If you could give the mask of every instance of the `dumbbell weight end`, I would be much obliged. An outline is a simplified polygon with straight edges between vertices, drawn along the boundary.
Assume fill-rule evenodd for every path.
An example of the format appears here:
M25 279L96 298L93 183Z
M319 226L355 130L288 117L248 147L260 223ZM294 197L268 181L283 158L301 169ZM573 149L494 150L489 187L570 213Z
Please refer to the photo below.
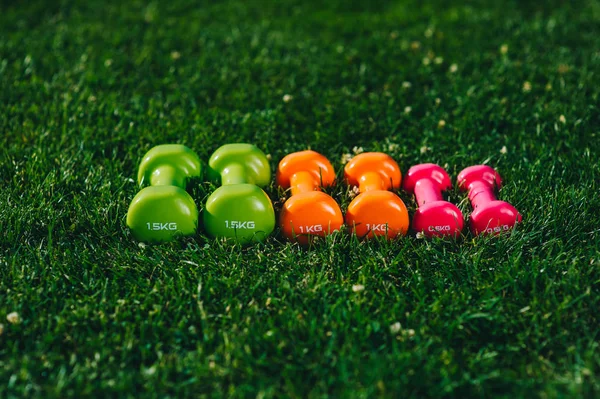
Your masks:
M128 210L126 222L136 240L147 242L160 242L171 241L175 235L187 236L195 234L197 228L198 212L195 202L187 192L180 187L172 186L157 186L141 190L133 199Z

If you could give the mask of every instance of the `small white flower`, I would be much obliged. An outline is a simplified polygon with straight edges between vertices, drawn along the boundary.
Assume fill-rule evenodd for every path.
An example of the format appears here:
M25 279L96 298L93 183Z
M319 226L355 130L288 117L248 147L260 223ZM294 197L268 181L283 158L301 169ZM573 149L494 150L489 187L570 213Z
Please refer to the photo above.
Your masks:
M449 70L450 73L454 73L457 72L458 68L458 65L454 63L450 65Z
M390 325L389 329L391 334L396 334L400 331L402 327L400 322L396 322L391 325Z
M444 120L440 120L438 123L438 128L442 128L445 127L446 123L446 121Z
M289 94L285 94L282 99L286 103L290 102L293 98L293 96Z
M389 152L393 152L399 149L399 145L395 143L390 143L388 146L388 150Z
M357 186L353 186L349 191L348 193L348 197L351 198L351 199L356 197L360 192L359 188Z
M414 41L412 42L411 42L410 46L412 50L416 50L420 49L421 45L422 44L418 41Z
M422 60L422 64L425 66L428 66L431 62L430 58L426 57L425 56Z
M562 124L566 124L566 119L564 115L560 115L559 120Z
M530 92L532 88L532 86L530 82L529 81L525 81L522 88L523 92Z
M6 317L8 322L12 324L19 324L21 321L20 315L16 312L11 312Z
M352 286L352 291L355 292L360 292L364 290L366 286L358 284Z
M422 146L420 149L420 153L423 154L424 154L430 150L430 148L426 146Z
M408 106L407 105L404 109L404 113L406 114L410 114L412 110L412 107Z
M437 65L439 65L443 63L443 58L439 56L434 58L434 63Z
M402 87L405 89L411 88L412 86L411 82L405 81L402 83Z
M341 163L344 164L348 163L352 158L353 157L352 154L348 153L344 153L346 154L343 154L341 159Z
M363 147L360 147L354 146L352 150L354 154L359 154L364 152L364 151Z
M507 152L507 148L508 147L504 146L500 149L500 153L502 154L506 154Z
M180 58L181 58L181 53L178 51L172 51L170 54L171 59L176 60Z
M500 49L500 53L504 55L505 53L506 55L509 49L508 45L506 44L502 44L504 45L501 45Z
M417 232L416 234L416 238L419 239L423 239L425 238L425 234L422 232Z

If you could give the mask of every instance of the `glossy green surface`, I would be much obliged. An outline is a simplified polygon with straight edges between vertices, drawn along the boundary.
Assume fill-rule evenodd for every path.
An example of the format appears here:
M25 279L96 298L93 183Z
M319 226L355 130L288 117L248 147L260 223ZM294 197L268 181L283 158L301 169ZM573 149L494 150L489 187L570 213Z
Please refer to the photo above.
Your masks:
M189 178L200 176L201 172L201 165L200 160L196 153L186 146L177 144L166 144L154 147L145 154L138 169L138 184L141 186L149 184L151 186L142 189L134 198L130 205L127 216L127 224L136 239L145 242L160 242L169 241L179 235L192 235L197 231L198 211L194 201L184 189Z
M248 183L257 185L263 187L269 184L271 177L271 169L267 158L263 152L257 147L253 145L244 143L237 143L223 145L214 152L209 160L209 175L212 180L220 182L221 185Z
M204 229L213 237L228 237L242 243L248 243L254 241L261 241L271 234L275 226L275 214L271 201L265 192L257 186L252 184L236 184L218 188L208 199L203 214Z
M166 144L153 147L147 152L140 163L137 181L140 186L147 185L155 186L162 185L173 185L185 188L186 180L192 177L198 177L201 173L201 165L200 160L196 153L186 146L178 144Z
M161 242L168 241L179 235L194 235L197 229L198 211L194 201L188 193L181 188L173 186L146 187L137 193L130 205L127 216L127 224L136 239L145 242Z

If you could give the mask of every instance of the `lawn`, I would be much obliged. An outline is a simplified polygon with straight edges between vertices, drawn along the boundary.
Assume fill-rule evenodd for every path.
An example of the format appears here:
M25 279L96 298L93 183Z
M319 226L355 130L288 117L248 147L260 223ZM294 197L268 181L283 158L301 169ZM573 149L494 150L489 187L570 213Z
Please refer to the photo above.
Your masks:
M32 1L0 2L0 397L163 397L598 397L600 393L600 2L434 1L201 1ZM462 168L483 162L497 169L506 182L498 195L521 211L524 221L502 237L476 237L466 229L458 240L424 239L413 233L394 241L360 241L340 231L306 249L286 241L278 231L262 244L243 246L208 238L201 225L196 235L160 245L144 245L134 240L125 223L128 205L139 189L134 179L143 154L157 144L181 143L195 150L204 163L222 143L251 142L269 154L272 170L287 153L311 148L329 157L341 182L329 191L345 210L350 201L350 190L343 182L343 159L364 150L390 153L405 172L414 164L432 162L444 166L454 180ZM216 184L197 178L188 187L200 210ZM472 211L466 195L454 187L446 196L467 215ZM279 210L285 194L272 183L266 190ZM399 192L412 214L417 206L408 192Z

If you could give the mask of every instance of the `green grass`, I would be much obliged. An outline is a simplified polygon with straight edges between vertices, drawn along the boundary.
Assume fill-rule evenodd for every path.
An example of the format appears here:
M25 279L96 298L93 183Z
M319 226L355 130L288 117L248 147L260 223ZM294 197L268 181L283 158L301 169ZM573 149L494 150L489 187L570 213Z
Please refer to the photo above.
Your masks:
M61 1L17 1L0 3L0 388L0 397L440 397L597 397L600 393L600 136L600 47L598 2L455 1L403 2L218 1L196 6L180 0L147 2ZM341 177L343 155L355 147L392 154L405 173L411 165L428 161L443 164L454 178L463 167L484 162L498 169L506 181L499 196L519 208L525 220L512 234L499 238L473 237L468 231L458 242L418 239L413 234L394 242L361 242L339 233L305 251L276 235L261 245L242 247L209 239L203 233L164 245L138 245L124 225L128 204L138 190L134 181L141 156L154 145L179 142L193 148L205 161L218 146L230 142L253 142L271 156L273 167L288 152L311 148L329 156ZM215 186L198 180L189 187L200 207ZM467 215L471 207L464 195L453 189L448 195ZM345 208L350 201L343 183L330 191ZM280 208L279 191L273 186L266 189ZM408 194L399 193L413 212L416 204ZM16 311L22 322L13 324L6 317Z

